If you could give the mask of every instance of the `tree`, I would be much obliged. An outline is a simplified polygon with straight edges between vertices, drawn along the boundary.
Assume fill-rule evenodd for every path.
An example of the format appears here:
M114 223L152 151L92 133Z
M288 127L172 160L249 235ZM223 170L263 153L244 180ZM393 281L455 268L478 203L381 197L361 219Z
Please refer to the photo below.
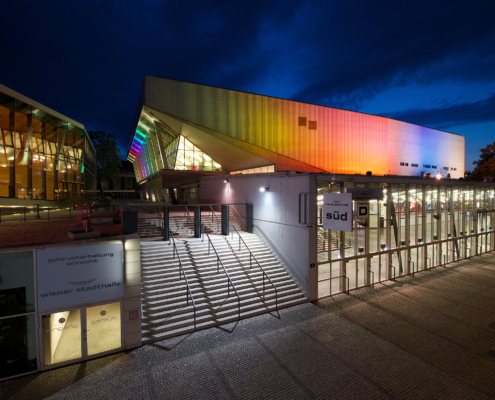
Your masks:
M476 166L472 174L473 177L478 180L482 180L488 176L495 177L495 142L492 144L490 144L486 147L480 150L481 154L479 160L472 162Z
M96 152L96 171L97 187L103 196L103 182L107 182L116 178L120 171L121 161L118 155L119 149L116 136L113 134L102 131L89 131L88 133L95 148Z

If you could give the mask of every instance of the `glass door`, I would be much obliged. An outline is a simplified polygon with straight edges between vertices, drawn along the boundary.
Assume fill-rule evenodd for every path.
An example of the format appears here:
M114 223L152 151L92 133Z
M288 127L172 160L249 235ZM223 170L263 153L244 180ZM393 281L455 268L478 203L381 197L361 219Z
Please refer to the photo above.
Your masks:
M111 351L122 347L121 332L121 302L87 307L85 311L86 316L87 344L87 356L90 357Z
M122 301L112 303L62 311L40 314L41 342L40 356L41 364L41 369L47 369L77 362L96 357L106 353L117 351L122 348L122 327L121 323Z
M41 315L42 357L42 369L55 365L62 365L77 361L83 361L81 313L81 309L76 309L46 314Z

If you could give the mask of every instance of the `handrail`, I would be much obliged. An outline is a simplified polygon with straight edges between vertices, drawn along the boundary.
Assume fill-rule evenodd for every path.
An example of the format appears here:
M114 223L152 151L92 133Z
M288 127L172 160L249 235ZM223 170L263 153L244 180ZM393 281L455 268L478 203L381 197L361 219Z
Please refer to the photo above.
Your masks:
M217 233L220 229L219 228L219 219L215 212L214 211L211 205L209 205L210 208L212 212L212 223L213 221L213 217L214 215L217 221Z
M196 307L189 284L182 265L176 244L175 243L175 239L171 230L169 228L169 246L170 244L170 237L173 244L173 259L175 259L175 255L176 253L178 258L179 264L179 279L182 280L181 273L184 278L186 284L187 290L186 297L187 307L189 304L189 297L191 300L191 302L193 306L194 314L194 328L196 331Z
M185 206L185 210L187 214L188 220L189 218L191 229L190 227L191 231L192 232L194 231L193 226L193 221L189 213L187 206Z
M247 223L246 218L241 216L241 215L237 210L234 205L229 205L229 208L232 208L237 214L240 219L243 220L244 225L244 229L247 230ZM235 219L234 213L231 214L234 216Z
M241 241L243 242L250 254L250 271L252 267L252 259L253 257L261 270L263 274L263 293L265 297L265 275L268 280L274 289L275 293L276 307L277 315L278 313L278 292L275 286L256 258L243 239L233 224L232 226L233 229L232 234L232 238L233 240L234 230L238 234L239 238L239 252L241 249Z
M208 241L208 256L210 253L210 243L217 257L217 274L219 271L219 265L221 265L230 284L228 284L228 294L227 298L231 297L230 296L230 286L231 285L237 297L238 303L238 309L239 321L240 319L240 297L236 289L220 258L212 242L206 229L206 227L203 227L203 236L202 240L204 243L204 234L206 234Z

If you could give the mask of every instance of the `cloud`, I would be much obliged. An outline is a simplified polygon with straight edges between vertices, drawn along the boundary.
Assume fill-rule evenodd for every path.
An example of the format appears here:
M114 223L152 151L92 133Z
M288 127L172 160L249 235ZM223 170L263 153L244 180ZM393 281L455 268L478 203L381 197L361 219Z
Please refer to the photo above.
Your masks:
M413 109L403 112L399 112L386 115L388 117L416 124L439 129L447 129L453 126L485 122L495 121L495 93L487 99L481 101L454 105L444 108L422 109Z

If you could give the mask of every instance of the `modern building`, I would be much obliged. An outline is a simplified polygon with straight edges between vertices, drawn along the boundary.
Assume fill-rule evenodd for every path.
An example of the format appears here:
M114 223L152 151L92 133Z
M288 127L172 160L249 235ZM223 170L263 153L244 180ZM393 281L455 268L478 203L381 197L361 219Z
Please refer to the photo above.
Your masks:
M342 174L417 176L428 173L457 179L464 176L465 150L464 137L446 132L383 117L214 87L156 77L144 76L129 141L128 159L133 162L140 190L145 198L161 201L177 201L171 190L182 192L184 199L196 184L200 175L209 175L289 171L308 172L328 172Z
M311 300L423 270L491 250L495 244L493 228L495 185L488 183L463 181L465 162L465 141L461 136L388 118L168 79L144 76L129 142L129 160L133 162L142 198L164 204L230 204L230 211L245 230L257 233L278 256ZM323 228L323 199L325 193L349 193L354 192L369 193L360 198L353 193L351 227L348 231ZM366 214L360 215L358 207L364 207ZM425 175L438 179L422 179Z
M85 191L96 189L95 166L97 154L83 125L59 113L0 84L0 204L17 204L28 205L32 203L41 204L45 201L53 201L83 197Z

